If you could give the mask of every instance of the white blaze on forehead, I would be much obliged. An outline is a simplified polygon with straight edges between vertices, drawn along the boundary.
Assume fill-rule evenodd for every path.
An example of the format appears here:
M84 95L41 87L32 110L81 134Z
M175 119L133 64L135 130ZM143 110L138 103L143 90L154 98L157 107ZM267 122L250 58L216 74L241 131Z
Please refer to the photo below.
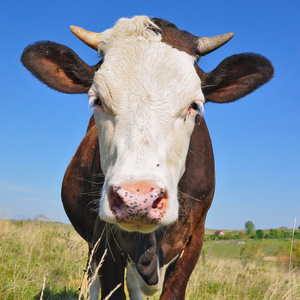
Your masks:
M194 58L186 53L161 42L161 35L147 28L157 26L147 17L136 17L132 19L122 19L112 28L102 33L99 48L100 53L104 54L104 63L98 71L94 79L96 88L100 93L104 93L103 97L109 106L113 109L125 111L128 108L140 111L145 103L147 104L147 109L153 109L164 112L173 117L183 109L196 98L203 97L200 87L200 80L195 71L194 66Z

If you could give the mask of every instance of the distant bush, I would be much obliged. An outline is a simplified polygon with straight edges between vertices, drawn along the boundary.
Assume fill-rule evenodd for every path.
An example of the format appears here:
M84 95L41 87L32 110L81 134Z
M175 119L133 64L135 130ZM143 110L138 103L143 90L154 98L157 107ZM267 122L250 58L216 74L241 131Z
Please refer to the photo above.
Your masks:
M255 234L255 238L258 239L262 239L264 237L264 233L263 230L257 229L259 230L256 230Z
M286 238L292 238L292 232L285 231L284 233L283 231L283 237Z
M269 233L266 234L264 238L275 239L292 238L292 231L288 231L277 229L271 229L270 228ZM300 239L300 232L295 231L294 235L294 239Z
M205 238L206 241L223 240L250 239L259 239L257 240L266 239L291 239L292 237L292 231L287 229L271 229L267 232L260 229L258 229L250 235L248 235L244 232L238 231L240 232L234 231L230 232L226 231L224 236L219 236L215 234L206 235ZM295 231L294 235L294 239L300 239L300 231Z
M244 267L250 262L256 262L263 258L264 254L264 252L261 244L259 243L251 243L248 242L241 248L240 252L240 256L242 263L242 264Z
M291 251L291 242L289 242L287 246L283 248L282 247L277 255L278 259L278 260L282 266L286 267L284 268L289 268L291 262L291 266L293 269L296 268L300 269L300 241L294 241L292 248L292 254Z
M210 234L205 236L205 240L207 241L222 240L236 240L245 239L246 235L244 234L246 233L240 232L232 231L234 232L225 232L225 235L219 236L215 234Z

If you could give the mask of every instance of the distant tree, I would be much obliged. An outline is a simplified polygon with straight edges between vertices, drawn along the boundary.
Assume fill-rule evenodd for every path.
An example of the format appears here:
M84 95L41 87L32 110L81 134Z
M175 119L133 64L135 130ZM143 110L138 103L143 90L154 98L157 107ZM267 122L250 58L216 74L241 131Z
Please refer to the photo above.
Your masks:
M253 222L249 220L250 221L245 222L245 223L244 227L245 225L246 234L249 235L255 231L255 226Z
M258 239L262 239L264 237L264 233L263 230L259 229L257 230L256 230L255 234L255 238Z
M36 221L50 221L50 218L42 214L37 215L34 219Z
M269 236L269 238L278 239L282 237L283 236L283 232L278 229L270 229L269 232L268 238Z
M274 238L272 239L276 238L276 230L274 229L270 229L269 232L268 238L269 237L270 238Z
M289 229L285 226L283 226L279 228L281 231L285 231Z

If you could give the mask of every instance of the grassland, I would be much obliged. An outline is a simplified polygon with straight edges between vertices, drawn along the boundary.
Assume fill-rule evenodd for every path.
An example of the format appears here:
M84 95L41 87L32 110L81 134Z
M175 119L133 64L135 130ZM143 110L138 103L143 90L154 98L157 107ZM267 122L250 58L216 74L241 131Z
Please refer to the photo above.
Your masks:
M40 299L40 294L45 280L44 299L74 299L78 298L78 287L80 287L86 263L87 253L87 248L85 243L77 234L70 225L35 221L16 221L0 220L0 299Z
M37 221L18 221L0 220L0 299L79 299L79 288L84 289L86 285L85 274L87 255L87 246L70 225ZM289 247L289 241L268 240L256 241L248 240L244 244L233 241L213 241L205 243L203 253L189 283L187 293L187 299L262 299L266 300L273 299L300 299L300 269L294 268L289 270L285 260L280 259L286 254L281 250ZM266 257L274 259L265 260Z

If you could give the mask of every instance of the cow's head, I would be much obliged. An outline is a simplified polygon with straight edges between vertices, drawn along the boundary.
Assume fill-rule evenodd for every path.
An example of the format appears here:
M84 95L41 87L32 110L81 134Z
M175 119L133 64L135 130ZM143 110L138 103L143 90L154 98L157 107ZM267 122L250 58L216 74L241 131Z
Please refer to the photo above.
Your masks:
M113 223L118 223L120 227L128 231L152 232L158 225L167 225L177 220L179 207L177 196L177 185L185 170L185 163L191 135L194 127L196 114L201 114L203 104L208 101L222 103L234 101L248 94L269 80L273 74L273 69L269 61L260 56L252 54L234 55L223 61L216 69L209 73L204 72L195 64L199 57L209 53L223 45L233 37L231 33L211 38L199 38L177 28L167 21L145 17L135 17L131 19L120 19L114 27L100 34L89 32L77 27L71 27L74 34L91 47L97 50L104 59L93 67L87 66L70 48L50 42L37 43L26 48L22 57L23 64L38 78L52 88L67 93L88 93L98 130L102 168L105 175L105 179L100 204L100 216L103 220Z

